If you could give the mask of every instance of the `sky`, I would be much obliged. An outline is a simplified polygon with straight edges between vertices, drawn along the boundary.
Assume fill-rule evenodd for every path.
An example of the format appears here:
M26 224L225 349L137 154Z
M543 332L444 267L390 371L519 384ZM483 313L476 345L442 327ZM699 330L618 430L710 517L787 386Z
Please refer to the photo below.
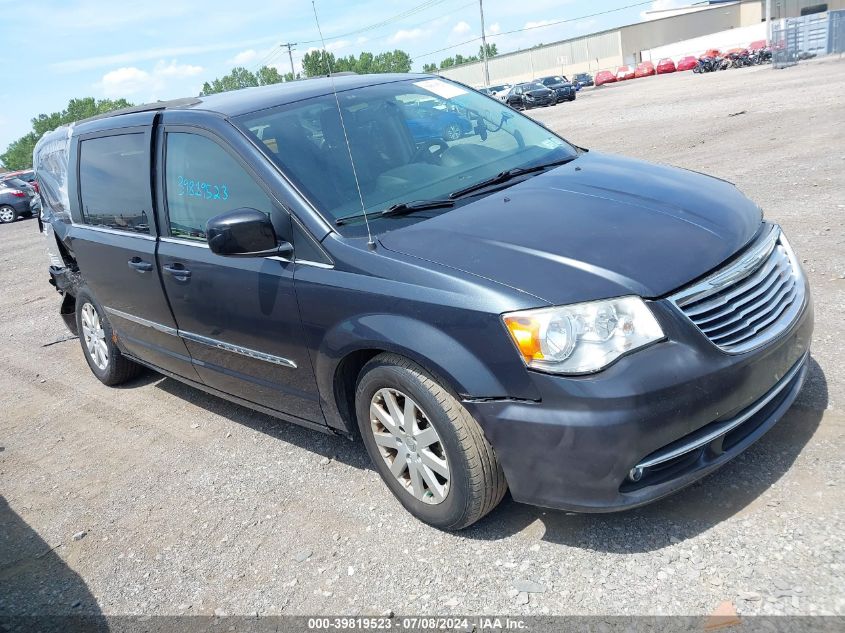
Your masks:
M142 2L90 0L40 0L37 4L16 0L0 0L0 38L8 55L3 65L19 69L0 84L0 153L12 141L30 131L30 120L39 114L62 110L70 98L92 96L99 99L123 97L134 103L197 95L204 82L228 73L236 64L254 70L266 63L288 73L291 61L281 43L295 42L294 65L299 71L301 56L320 45L311 0L146 0ZM315 0L326 48L338 55L401 49L411 54L414 72L455 54L477 54L479 46L480 31L479 0ZM640 21L645 10L688 4L682 0L657 0L616 11L639 0L483 0L487 35L502 53ZM536 27L520 33L503 34L511 30ZM570 20L562 24L543 26L560 20Z

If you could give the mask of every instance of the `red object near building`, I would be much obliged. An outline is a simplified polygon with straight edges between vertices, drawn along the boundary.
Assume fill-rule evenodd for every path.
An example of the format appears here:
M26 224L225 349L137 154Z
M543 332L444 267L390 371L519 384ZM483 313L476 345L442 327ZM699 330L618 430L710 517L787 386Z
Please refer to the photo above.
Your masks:
M650 61L645 61L640 63L639 63L635 71L635 77L639 78L656 75L655 65Z
M697 64L697 58L693 56L685 56L678 61L676 68L677 71L685 71L693 69Z
M674 62L671 58L664 58L659 61L656 68L656 74L663 74L672 73L677 70L676 66Z
M631 69L626 65L618 67L616 74L617 81L621 81L633 79L635 78L635 70Z
M605 70L597 73L594 79L595 86L600 86L604 84L613 83L617 82L616 76L610 71Z

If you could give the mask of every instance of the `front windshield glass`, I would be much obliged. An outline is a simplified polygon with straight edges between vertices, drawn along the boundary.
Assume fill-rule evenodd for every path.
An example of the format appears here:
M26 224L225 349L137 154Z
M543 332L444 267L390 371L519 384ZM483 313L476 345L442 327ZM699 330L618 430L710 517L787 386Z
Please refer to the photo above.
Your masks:
M547 88L543 85L539 83L532 83L530 84L526 84L524 88L525 91L542 90Z
M341 120L333 93L241 116L237 122L266 149L271 158L331 224L344 217L340 231L346 235L363 235L362 200L373 232L379 232L445 212L452 212L448 208L411 214L400 219L381 216L380 212L394 205L425 200L438 200L508 170L574 158L579 151L555 135L497 100L446 80L421 78L342 91L337 95L343 115ZM355 183L356 177L360 186L360 196Z

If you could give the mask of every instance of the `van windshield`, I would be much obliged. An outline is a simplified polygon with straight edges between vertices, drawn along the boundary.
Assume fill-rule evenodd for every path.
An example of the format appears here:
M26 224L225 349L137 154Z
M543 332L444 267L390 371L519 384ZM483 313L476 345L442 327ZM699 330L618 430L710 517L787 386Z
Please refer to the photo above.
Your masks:
M397 227L379 213L396 204L448 198L450 194L486 180L508 170L574 158L578 150L544 128L501 103L455 83L440 79L414 79L342 91L338 93L321 96L237 117L239 126L267 149L267 154L332 225L342 218L361 216L362 201L374 233ZM363 235L363 218L341 223L343 235ZM427 214L412 214L405 222L422 220Z

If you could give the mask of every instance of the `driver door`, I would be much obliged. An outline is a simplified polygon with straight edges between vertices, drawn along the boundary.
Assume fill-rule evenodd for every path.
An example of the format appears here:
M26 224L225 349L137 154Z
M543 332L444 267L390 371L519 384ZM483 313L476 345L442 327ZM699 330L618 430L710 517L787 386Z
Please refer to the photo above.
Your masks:
M180 334L191 354L198 374L209 387L283 413L314 422L324 423L314 376L306 348L294 286L294 262L277 257L238 258L215 255L207 246L205 231L208 218L239 208L257 209L270 215L279 238L291 241L291 216L225 141L210 132L185 125L165 125L159 155L163 157L162 182L163 202L162 233L157 256L163 282Z

